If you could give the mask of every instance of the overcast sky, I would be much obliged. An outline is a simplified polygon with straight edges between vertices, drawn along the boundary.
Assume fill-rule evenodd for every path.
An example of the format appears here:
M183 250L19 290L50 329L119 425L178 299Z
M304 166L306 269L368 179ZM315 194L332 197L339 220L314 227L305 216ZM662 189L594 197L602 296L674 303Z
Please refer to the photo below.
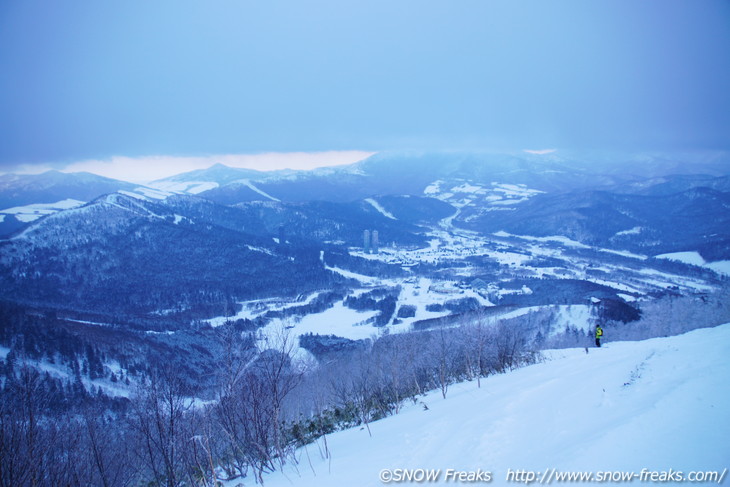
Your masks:
M210 1L162 0L86 1L2 0L0 4L0 171L48 167L76 167L92 161L138 167L134 159L161 166L193 158L208 163L217 155L278 154L293 152L291 166L307 152L328 153L326 164L336 164L338 150L344 163L376 151L410 149L518 149L571 148L647 150L730 149L730 0L330 0L252 0ZM273 166L272 157L262 157L253 164L264 170Z

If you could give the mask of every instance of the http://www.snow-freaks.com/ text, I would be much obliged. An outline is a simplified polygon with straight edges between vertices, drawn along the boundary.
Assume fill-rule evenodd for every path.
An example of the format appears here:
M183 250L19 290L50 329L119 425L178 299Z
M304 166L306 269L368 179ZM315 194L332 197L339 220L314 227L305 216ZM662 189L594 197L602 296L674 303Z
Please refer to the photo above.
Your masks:
M687 472L671 469L661 471L644 468L640 471L598 471L594 472L582 471L561 471L554 468L549 468L541 471L537 471L518 469L509 469L502 479L508 483L538 484L585 483L702 483L722 484L725 479L727 472L727 467L722 471L693 471ZM385 484L394 483L463 483L467 484L484 483L491 483L498 478L492 471L480 469L472 470L441 469L405 468L382 469L379 474L380 481Z

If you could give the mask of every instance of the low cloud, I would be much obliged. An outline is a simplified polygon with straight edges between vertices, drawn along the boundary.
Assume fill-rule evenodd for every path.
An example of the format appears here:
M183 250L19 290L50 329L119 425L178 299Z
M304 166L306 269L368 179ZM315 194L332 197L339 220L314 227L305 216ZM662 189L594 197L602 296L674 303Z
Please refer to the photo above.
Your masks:
M524 149L523 152L536 155L544 155L556 152L556 149L550 149L532 150Z
M90 160L75 162L63 168L63 172L88 172L111 178L140 183L145 183L177 174L210 167L215 164L222 164L232 167L268 171L285 169L306 170L322 167L350 164L371 156L374 152L356 151L327 151L323 152L306 152L247 154L234 154L203 156L149 156L135 157L117 156L104 160Z

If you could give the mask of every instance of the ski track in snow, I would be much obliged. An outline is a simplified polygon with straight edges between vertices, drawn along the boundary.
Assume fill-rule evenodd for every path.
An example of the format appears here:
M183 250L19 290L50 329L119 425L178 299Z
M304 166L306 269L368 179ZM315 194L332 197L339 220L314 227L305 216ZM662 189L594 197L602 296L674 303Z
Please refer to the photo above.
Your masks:
M372 207L384 216L388 218L393 220L397 220L397 219L393 214L389 212L378 203L375 199L371 198L366 198L368 199L363 200L372 206Z
M267 487L380 486L379 473L383 468L442 469L442 478L435 485L445 485L443 470L492 471L492 485L507 485L507 470L602 472L654 470L721 471L728 466L730 447L730 397L726 383L730 369L730 323L716 328L697 330L681 336L634 342L613 342L600 349L572 349L547 352L548 361L482 380L480 389L474 381L451 386L445 401L438 391L428 393L415 405L409 404L398 414L370 424L371 437L366 428L355 428L328 435L327 444L332 459L323 459L324 444L322 440L299 451L300 464L265 476ZM224 485L238 485L235 480Z
M251 181L247 179L243 179L236 182L243 184L255 192L273 201L279 202L281 200L274 197L265 192L254 185Z

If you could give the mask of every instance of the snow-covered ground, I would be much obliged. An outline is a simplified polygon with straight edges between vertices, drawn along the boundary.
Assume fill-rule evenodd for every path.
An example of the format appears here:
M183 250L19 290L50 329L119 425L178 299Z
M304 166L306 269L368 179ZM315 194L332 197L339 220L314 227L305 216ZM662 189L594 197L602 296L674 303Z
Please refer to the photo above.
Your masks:
M699 266L703 266L705 263L705 261L698 252L692 252L677 252L676 253L662 254L655 257L660 258L672 260L682 262L688 264Z
M597 263L589 257L582 257L571 253L571 249L585 250L591 247L560 236L542 238L514 235L502 231L486 237L444 225L432 229L430 244L422 248L383 247L378 254L365 254L362 249L350 248L351 254L362 258L405 267L419 263L440 264L446 271L441 278L433 276L426 278L412 273L402 278L378 278L327 265L324 252L319 256L326 269L358 282L360 286L351 290L355 295L377 287L400 288L397 307L415 306L415 316L391 321L386 327L376 327L372 321L376 313L359 313L338 303L331 309L309 316L273 321L261 331L261 337L268 337L285 327L294 338L306 333L331 334L355 340L377 336L386 331L390 333L410 331L412 323L451 314L448 310L428 311L429 305L443 305L450 300L473 298L483 306L499 304L502 298L510 294L532 294L532 290L525 286L516 288L508 282L518 277L557 279L577 279L609 287L620 293L628 301L635 301L652 292L673 288L688 292L712 292L715 285L700 278L680 275L645 266L627 265L620 260ZM579 330L587 330L595 324L587 307L557 307L551 330L552 335L565 331L568 325ZM231 319L245 318L252 319L270 310L280 310L306 302L269 299L240 303L243 309ZM500 265L500 270L486 278L478 265L463 265L470 257L486 258ZM526 314L539 308L527 307L491 317L496 320ZM470 287L474 276L481 276L487 286L479 290ZM621 256L632 261L648 262L647 257L630 254ZM208 320L214 327L226 321L225 317ZM538 262L543 258L553 262L549 267ZM308 296L312 300L318 293ZM592 248L603 253L604 249Z
M424 195L437 198L447 202L458 208L463 208L467 206L472 206L476 203L483 205L486 211L501 209L524 202L538 194L542 193L542 191L531 189L522 184L512 184L493 182L489 185L473 184L461 180L449 181L438 180L433 182L424 189Z
M375 311L357 311L344 306L344 300L339 301L325 311L304 316L294 316L283 319L274 319L256 333L259 337L274 339L284 328L291 339L298 343L298 336L310 333L325 335L331 334L353 340L366 339L376 337L385 332L397 333L410 331L413 323L417 321L441 317L450 314L449 310L431 311L426 309L429 304L442 304L452 299L475 298L482 306L492 306L489 301L473 290L447 289L443 290L430 279L421 277L402 280L392 279L378 279L331 267L327 268L340 273L347 277L359 280L364 287L353 291L352 295L356 296L372 290L375 286L395 288L399 285L398 306L415 306L415 315L407 318L398 318L395 314L387 326L378 328L372 321L379 313ZM236 315L229 317L218 317L205 320L213 326L220 326L229 320L234 321L238 319L254 319L270 311L282 310L292 306L299 306L308 304L321 293L317 292L295 302L278 299L266 299L240 302L241 309Z
M692 265L707 267L720 274L730 275L730 261L726 261L706 262L704 258L697 251L689 251L685 252L680 252L658 255L655 257L677 261Z
M143 200L163 200L172 195L173 193L154 188L151 188L140 186L131 191L119 190L118 193L126 195L135 198Z
M696 330L681 336L636 342L613 342L600 349L573 349L548 352L548 361L484 380L479 389L474 381L450 387L446 400L435 391L403 409L400 414L369 424L372 437L365 428L356 428L329 435L326 442L331 458L324 458L325 445L322 440L299 451L300 463L264 477L266 487L380 486L407 473L402 468L417 476L429 471L437 480L425 483L440 485L482 483L488 471L492 485L525 484L532 472L536 484L543 475L554 480L566 472L585 472L596 480L598 475L637 474L632 483L645 485L638 476L652 472L688 476L690 472L725 471L730 465L730 391L726 385L730 370L730 323L716 328ZM458 482L446 478L448 469L480 475L482 481Z
M367 254L356 248L349 249L352 255L371 260L378 260L387 264L409 266L421 263L435 264L446 267L454 263L453 275L466 279L480 272L478 268L463 266L464 260L472 258L487 258L503 267L501 273L494 276L495 285L501 280L524 277L585 280L603 285L624 293L631 293L639 296L675 287L686 292L708 292L714 288L703 279L657 270L647 266L638 268L634 264L628 266L607 256L604 261L575 255L574 250L592 250L598 254L611 254L640 263L649 261L647 256L627 252L588 246L562 236L538 237L515 235L499 231L490 236L483 236L451 226L449 221L453 216L443 220L441 227L432 229L428 246L417 249L382 247L378 254ZM720 273L725 272L730 273L729 262L717 262L706 265ZM540 258L554 259L557 264L549 267L531 264ZM597 270L609 278L595 278Z
M219 187L219 184L215 182L197 181L183 181L179 182L175 181L156 181L148 184L148 186L164 191L174 193L182 193L197 194Z
M56 203L36 204L0 210L0 213L7 214L13 214L20 222L32 222L43 216L59 212L65 210L78 207L84 205L85 202L72 199L67 199Z
M557 335L566 331L569 327L586 332L594 327L595 323L595 318L593 314L595 310L590 305L554 305L549 307L555 309L557 315L551 330L552 335Z
M67 199L53 203L40 203L10 208L0 210L0 222L4 221L5 215L13 214L20 221L26 223L33 222L44 216L55 214L64 211L79 208L86 204L86 202L73 199ZM134 189L134 191L119 190L117 193L143 200L161 200L169 197L172 193L158 189L141 186Z
M712 262L705 265L710 268L719 274L730 275L730 261L726 260L724 261L720 261Z

